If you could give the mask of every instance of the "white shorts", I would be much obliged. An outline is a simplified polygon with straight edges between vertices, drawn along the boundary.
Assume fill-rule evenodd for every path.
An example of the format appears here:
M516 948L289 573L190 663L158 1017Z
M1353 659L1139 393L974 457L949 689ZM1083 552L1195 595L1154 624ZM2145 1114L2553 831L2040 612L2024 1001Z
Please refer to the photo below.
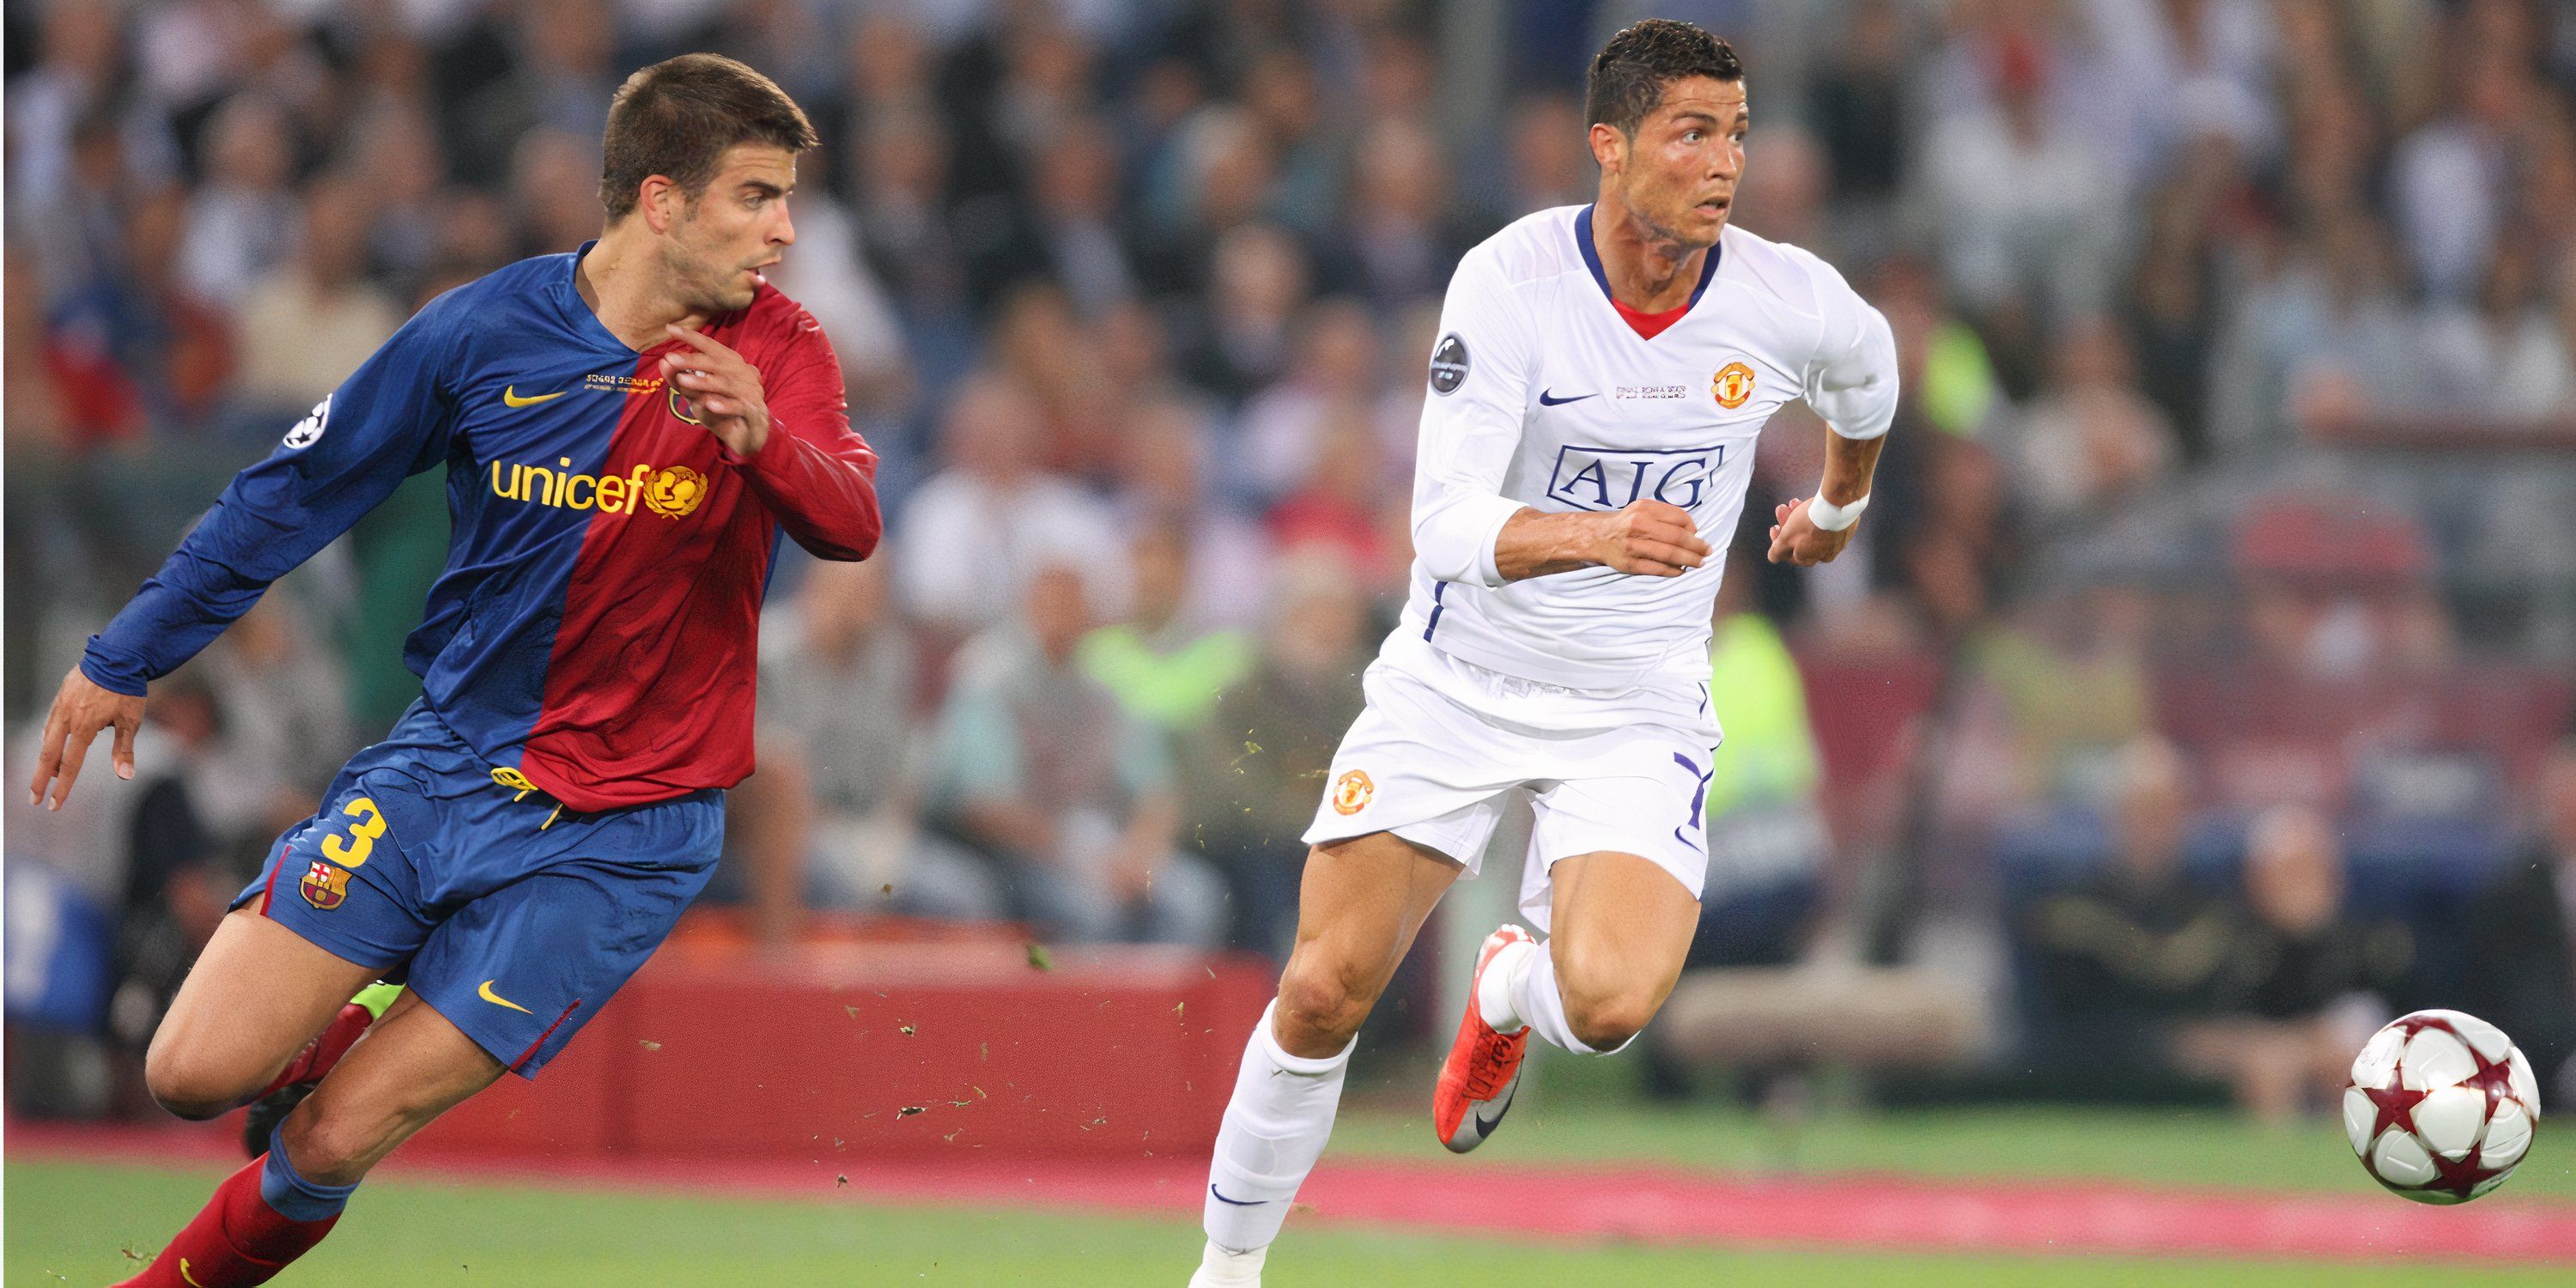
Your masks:
M1551 868L1560 859L1601 851L1635 853L1669 872L1697 898L1708 872L1703 805L1719 734L1702 685L1666 685L1661 693L1594 694L1507 677L1449 656L1417 640L1394 639L1363 677L1367 704L1336 752L1306 844L1320 844L1383 831L1446 855L1476 875L1487 845L1519 791L1530 793L1536 816L1522 875L1519 905L1532 924L1546 931L1552 902ZM1544 723L1522 723L1503 714L1534 716Z

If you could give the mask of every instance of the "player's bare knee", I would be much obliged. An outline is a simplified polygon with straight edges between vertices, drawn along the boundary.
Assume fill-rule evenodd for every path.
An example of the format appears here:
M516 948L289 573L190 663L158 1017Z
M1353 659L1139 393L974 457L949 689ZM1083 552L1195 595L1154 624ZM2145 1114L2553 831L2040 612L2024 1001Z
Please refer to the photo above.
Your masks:
M1581 997L1570 994L1564 999L1568 1024L1575 1037L1594 1050L1606 1052L1620 1047L1642 1031L1656 1010L1654 999L1641 991L1611 990Z
M408 1134L399 1116L373 1107L337 1107L334 1102L310 1098L286 1119L281 1133L289 1161L300 1175L321 1185L355 1184L395 1143Z
M1374 1000L1355 973L1331 964L1293 958L1282 979L1276 1016L1279 1040L1294 1053L1303 1054L1298 1048L1320 1048L1328 1054L1346 1045L1365 1019Z
M161 1108L177 1117L192 1121L212 1120L235 1107L256 1087L236 1071L224 1069L179 1047L166 1047L156 1042L146 1053L145 1080L148 1093Z

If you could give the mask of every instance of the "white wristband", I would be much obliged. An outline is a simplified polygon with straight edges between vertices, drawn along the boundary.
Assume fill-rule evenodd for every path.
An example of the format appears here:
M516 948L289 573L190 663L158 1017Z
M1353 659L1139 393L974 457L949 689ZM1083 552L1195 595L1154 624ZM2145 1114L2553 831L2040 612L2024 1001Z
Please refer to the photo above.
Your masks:
M1827 500L1821 490L1807 502L1807 512L1813 525L1820 530L1838 532L1848 529L1857 522L1869 503L1870 495L1866 494L1852 502L1838 505Z

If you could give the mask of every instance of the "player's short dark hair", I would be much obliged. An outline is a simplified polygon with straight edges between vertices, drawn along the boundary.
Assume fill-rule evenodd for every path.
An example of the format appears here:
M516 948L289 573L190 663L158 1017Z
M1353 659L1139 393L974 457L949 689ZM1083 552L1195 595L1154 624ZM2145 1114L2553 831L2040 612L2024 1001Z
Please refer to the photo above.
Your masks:
M691 53L638 70L623 83L612 99L603 144L602 202L612 223L630 213L638 203L641 182L654 175L666 176L693 200L711 181L726 150L739 143L768 143L795 153L815 147L820 140L804 112L775 82L742 62L715 54Z
M1589 69L1586 99L1587 125L1607 123L1632 137L1645 118L1660 105L1668 82L1703 76L1726 83L1743 80L1743 65L1730 44L1695 25L1676 20L1656 18L1640 21L1616 33L1595 57Z

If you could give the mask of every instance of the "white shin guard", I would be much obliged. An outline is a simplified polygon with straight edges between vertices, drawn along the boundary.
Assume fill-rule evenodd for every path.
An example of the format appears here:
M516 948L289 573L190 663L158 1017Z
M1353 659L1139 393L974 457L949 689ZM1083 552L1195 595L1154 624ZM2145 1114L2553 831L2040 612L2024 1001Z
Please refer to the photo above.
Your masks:
M1203 1225L1210 1242L1238 1253L1264 1248L1277 1237L1297 1191L1323 1151L1336 1116L1351 1048L1325 1059L1304 1059L1281 1049L1271 1029L1276 1002L1264 1011L1248 1043L1214 1149Z

